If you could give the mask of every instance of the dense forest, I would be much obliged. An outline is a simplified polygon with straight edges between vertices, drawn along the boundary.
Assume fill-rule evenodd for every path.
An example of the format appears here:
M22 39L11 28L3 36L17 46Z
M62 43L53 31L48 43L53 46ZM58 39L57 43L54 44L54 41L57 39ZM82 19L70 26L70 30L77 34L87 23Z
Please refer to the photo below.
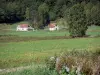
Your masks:
M0 23L14 23L16 22L25 20L30 22L33 26L42 27L43 27L49 23L51 22L49 21L54 21L60 18L65 18L67 21L68 13L72 13L68 11L70 10L68 9L70 9L74 6L78 4L80 4L84 9L84 14L86 15L85 20L86 18L87 25L95 24L96 25L100 25L100 0L0 0ZM73 11L71 12L78 12L75 10ZM80 9L79 11L81 11Z

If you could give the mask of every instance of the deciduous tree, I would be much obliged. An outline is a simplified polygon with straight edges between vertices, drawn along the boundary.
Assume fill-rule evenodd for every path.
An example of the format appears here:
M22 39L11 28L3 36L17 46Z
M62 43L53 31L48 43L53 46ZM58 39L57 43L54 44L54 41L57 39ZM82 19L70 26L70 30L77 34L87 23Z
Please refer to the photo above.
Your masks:
M69 27L69 30L70 36L75 37L81 37L85 35L87 28L86 20L86 16L84 11L84 7L80 4L76 4L70 8L68 13L67 16L66 16Z

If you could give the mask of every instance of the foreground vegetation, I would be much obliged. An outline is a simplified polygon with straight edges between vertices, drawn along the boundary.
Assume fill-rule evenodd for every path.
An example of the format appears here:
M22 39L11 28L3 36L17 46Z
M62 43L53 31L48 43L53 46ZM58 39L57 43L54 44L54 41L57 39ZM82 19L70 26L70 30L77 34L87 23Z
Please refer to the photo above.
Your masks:
M23 69L19 71L15 70L16 71L11 70L9 73L5 73L1 75L60 75L58 74L63 75L79 75L77 74L86 75L99 75L100 73L100 64L99 66L100 62L100 48L93 48L89 49L91 48L87 49L81 50L76 49L68 51L68 50L64 52L63 51L60 55L56 55L51 58L53 59L46 58L44 63L45 65L46 66L42 65L42 66L37 64L33 64L33 67L31 67L27 69ZM56 60L59 59L59 61Z

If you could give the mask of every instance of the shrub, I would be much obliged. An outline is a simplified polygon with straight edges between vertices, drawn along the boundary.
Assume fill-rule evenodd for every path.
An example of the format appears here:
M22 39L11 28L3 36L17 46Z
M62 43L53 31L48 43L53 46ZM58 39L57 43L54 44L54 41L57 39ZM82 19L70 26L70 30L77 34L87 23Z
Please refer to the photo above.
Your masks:
M67 14L66 18L69 26L69 30L70 36L75 37L81 37L85 35L87 29L86 20L86 16L84 11L84 7L80 4L77 4L73 6L69 9L68 13L65 14Z
M46 65L49 70L54 70L55 69L55 65L56 59L55 57L51 57L50 59L46 59L45 61Z
M100 69L100 65L99 67L100 61L100 49L99 48L97 49L93 49L93 51L87 50L80 50L82 51L78 50L67 51L69 52L65 53L64 51L64 54L58 57L57 57L55 65L55 68L52 70L56 70L60 75L66 75L68 73L71 75L75 75L79 74L84 75L90 75L94 74L95 75L99 75ZM59 58L59 60L57 63L57 59ZM68 68L70 70L67 70ZM66 68L67 66L67 69Z
M60 18L62 19L58 19L57 22L57 27L58 25L60 29L68 29L68 24L64 18Z

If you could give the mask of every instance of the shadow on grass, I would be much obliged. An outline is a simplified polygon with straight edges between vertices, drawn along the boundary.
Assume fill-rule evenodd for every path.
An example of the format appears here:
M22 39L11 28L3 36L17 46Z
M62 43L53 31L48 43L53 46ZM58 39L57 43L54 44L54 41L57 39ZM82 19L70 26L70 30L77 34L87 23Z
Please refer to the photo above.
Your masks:
M16 35L0 35L0 42L22 42L31 41L44 40L54 40L65 39L69 39L82 38L97 38L97 36L95 37L90 37L90 35L87 35L82 37L78 37L64 36L53 36L39 37L34 37L32 36L24 37ZM98 37L100 37L99 35Z

